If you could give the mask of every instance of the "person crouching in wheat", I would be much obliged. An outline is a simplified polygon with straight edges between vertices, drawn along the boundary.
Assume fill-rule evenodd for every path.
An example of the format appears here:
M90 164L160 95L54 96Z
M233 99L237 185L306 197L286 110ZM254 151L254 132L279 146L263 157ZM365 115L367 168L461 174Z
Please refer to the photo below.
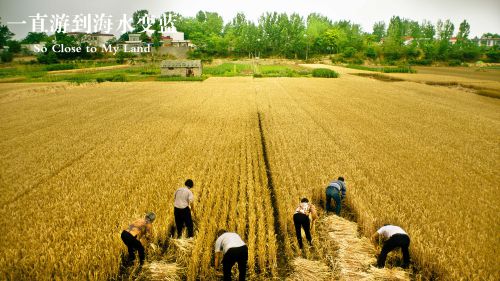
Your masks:
M296 233L297 238L300 249L304 248L303 247L301 228L303 228L307 239L310 245L312 246L311 228L314 229L314 223L317 218L317 213L316 209L314 205L309 203L309 200L306 198L302 198L301 201L294 214L293 217Z
M152 236L152 224L156 217L155 213L149 211L143 219L139 219L130 224L128 228L121 233L121 238L124 243L128 249L128 258L127 262L124 266L128 266L132 265L135 259L135 251L137 250L139 255L140 265L143 265L145 258L144 248L140 241L141 238L144 237L148 240L150 240Z
M237 262L239 271L239 281L244 281L246 278L246 274L248 259L248 248L246 244L237 233L231 232L226 231L228 230L220 229L217 233L217 238L215 244L215 268L217 271L222 260L223 270L223 281L231 281L231 269Z

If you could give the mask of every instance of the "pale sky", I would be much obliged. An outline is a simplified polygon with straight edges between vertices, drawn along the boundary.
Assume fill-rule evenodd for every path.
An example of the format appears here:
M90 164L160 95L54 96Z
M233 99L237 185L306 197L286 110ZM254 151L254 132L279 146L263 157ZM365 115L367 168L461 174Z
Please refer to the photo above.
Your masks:
M132 13L139 9L147 9L152 15L157 15L165 11L174 11L186 16L193 16L200 10L218 12L227 24L238 12L244 12L247 17L255 22L261 14L267 11L287 12L289 14L295 12L306 18L309 13L315 12L323 14L333 20L348 20L361 25L364 31L371 32L373 24L378 21L387 21L394 15L419 21L429 20L434 24L440 19L450 19L455 25L455 33L461 21L466 19L471 27L471 37L479 36L487 32L500 33L500 0L422 0L418 1L396 0L350 0L346 1L328 0L286 0L282 1L264 0L169 0L77 0L0 0L0 15L2 23L27 21L27 24L8 24L9 29L16 34L15 39L25 38L27 32L32 31L32 19L28 16L34 16L38 13L52 15L65 13L71 17L78 14L94 14L103 13L113 16L113 27L110 33L121 34L117 27L120 19L124 13L131 17Z

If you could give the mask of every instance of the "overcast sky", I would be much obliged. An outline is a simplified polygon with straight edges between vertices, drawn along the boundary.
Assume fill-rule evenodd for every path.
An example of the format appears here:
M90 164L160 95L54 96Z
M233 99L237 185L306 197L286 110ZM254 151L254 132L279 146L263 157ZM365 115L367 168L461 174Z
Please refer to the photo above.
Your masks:
M38 13L52 15L64 13L72 17L78 14L92 14L103 13L113 16L114 26L110 33L118 34L122 33L117 29L120 17L125 13L131 16L133 12L139 9L146 9L155 15L171 10L186 16L193 16L200 10L218 12L227 23L239 12L244 12L248 18L256 22L259 16L266 11L272 11L292 13L296 12L305 17L310 13L315 12L320 13L335 21L345 19L361 25L364 31L371 32L373 23L379 21L388 22L392 15L397 15L419 21L428 20L435 24L438 19L450 19L455 25L455 33L461 21L466 19L471 26L471 37L481 35L487 32L500 33L500 0L422 0L418 1L396 0L345 0L341 1L333 0L286 0L282 1L266 0L181 0L174 1L168 0L77 0L0 0L0 15L2 23L27 21L27 24L8 24L8 28L16 34L15 39L25 38L27 32L32 31L32 19L28 17Z

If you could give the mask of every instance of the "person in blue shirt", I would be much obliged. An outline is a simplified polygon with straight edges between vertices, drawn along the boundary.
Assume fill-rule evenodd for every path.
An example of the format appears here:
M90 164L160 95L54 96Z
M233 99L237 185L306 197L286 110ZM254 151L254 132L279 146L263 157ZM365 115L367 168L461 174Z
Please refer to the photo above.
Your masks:
M341 201L345 198L346 194L346 188L345 184L344 179L341 175L336 181L331 181L326 189L326 209L329 213L335 211L336 215L340 215L341 207ZM331 203L332 199L335 201L335 209L333 209L333 207Z

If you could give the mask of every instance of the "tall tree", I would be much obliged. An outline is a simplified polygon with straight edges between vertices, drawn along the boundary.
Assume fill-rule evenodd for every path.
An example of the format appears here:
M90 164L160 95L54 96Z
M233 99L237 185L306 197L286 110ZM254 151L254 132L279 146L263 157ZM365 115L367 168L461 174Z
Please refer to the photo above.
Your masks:
M325 32L321 37L321 43L322 47L326 49L329 53L339 53L345 45L347 41L347 36L345 30L338 26L335 27L333 27Z
M454 30L454 26L452 22L449 19L444 22L440 20L438 20L437 25L437 31L438 37L440 41L444 41L448 42L451 38L453 34Z
M437 31L439 42L438 40L437 45L438 55L439 59L445 60L448 52L450 48L450 40L452 36L454 31L454 27L453 22L452 24L450 20L442 21L440 19L437 23Z
M432 40L436 34L436 31L434 25L429 21L424 20L420 26L422 37L423 38L430 40Z
M373 30L372 34L374 35L374 39L376 42L380 42L385 36L386 34L386 26L385 22L381 21L374 23L373 28Z
M386 42L393 44L397 46L401 46L403 43L403 37L405 34L405 30L403 25L403 21L401 20L399 16L393 16L390 21L387 32L387 38Z
M147 26L147 23L148 19L144 18L149 14L148 10L142 9L144 10L139 10L134 12L132 17L132 21L131 25L133 29L133 32L143 32Z
M281 29L278 23L279 14L276 12L271 13L267 12L265 14L261 15L258 22L259 24L259 28L262 33L262 38L263 52L267 54L276 54L279 52L279 48L281 36Z
M470 24L465 20L462 22L461 22L457 36L457 43L465 43L468 39L468 37L470 33Z
M11 32L7 26L8 25L2 25L1 22L1 17L0 20L0 48L3 48L7 43L7 41L11 39L15 34Z
M324 16L316 13L308 14L307 21L307 27L305 32L306 42L306 52L312 51L314 53L320 53L319 40L323 33L333 26L331 20Z

